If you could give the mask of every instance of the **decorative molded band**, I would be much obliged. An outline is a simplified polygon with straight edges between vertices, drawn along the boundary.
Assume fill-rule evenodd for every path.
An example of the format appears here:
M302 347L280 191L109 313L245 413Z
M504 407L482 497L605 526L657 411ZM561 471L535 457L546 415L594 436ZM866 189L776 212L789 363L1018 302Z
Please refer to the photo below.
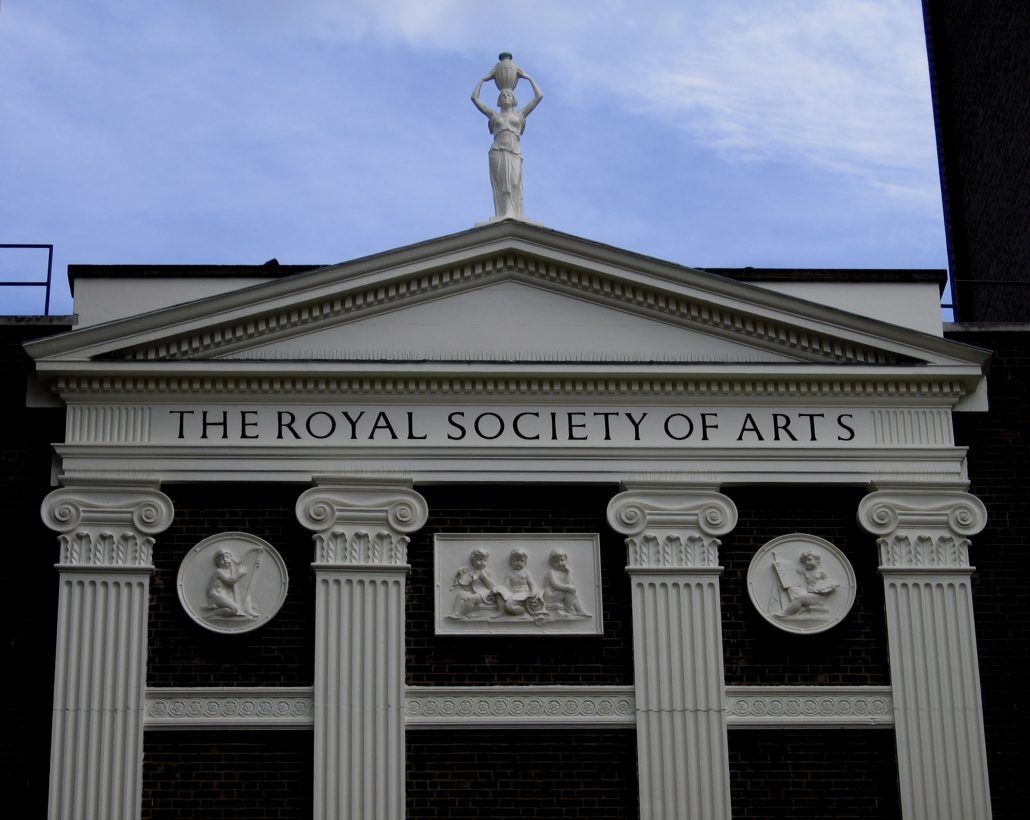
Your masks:
M912 538L906 535L896 534L890 537L881 538L877 540L880 553L880 570L927 570L931 569L972 571L969 561L968 549L971 543L968 539L956 539L949 535L935 536L919 535Z
M59 535L60 560L56 567L61 570L149 570L153 568L152 559L153 538L126 532L116 535L110 532L101 532L94 534L83 529L71 535Z
M444 727L468 727L547 725L635 725L634 697L632 687L411 687L406 690L406 725L411 728L423 726Z
M371 533L363 530L349 531L340 529L325 533L319 533L314 536L316 551L315 566L355 565L360 566L407 566L406 548L410 540L407 536L395 537L393 533L383 530Z
M313 697L311 688L186 688L168 689L152 688L147 691L145 701L145 726L149 729L234 728L310 728L313 724Z
M795 726L891 726L894 722L893 704L890 687L726 687L727 721L729 727L776 728Z
M542 726L633 726L637 720L633 687L527 687L407 687L405 694L405 723L408 728L466 728ZM312 688L150 688L145 698L145 725L148 730L207 729L302 729L314 726ZM726 718L730 728L765 728L853 726L891 726L895 719L890 687L726 687Z
M681 569L702 569L721 570L718 564L718 548L721 543L719 539L691 535L683 538L673 533L661 538L651 532L638 538L629 537L625 539L627 547L627 570L662 570L674 568Z
M152 536L165 530L172 523L173 507L168 497L159 491L155 483L99 483L71 484L50 493L43 501L41 515L46 526L60 533L61 554L60 565L63 569L79 567L92 568L151 568Z
M733 501L709 485L640 484L614 497L608 507L608 520L613 529L626 535L628 570L641 567L717 568L719 540L715 537L730 532L737 522L737 511Z
M406 566L407 535L423 526L428 516L428 507L423 497L412 489L410 481L382 479L364 481L360 479L325 479L317 486L302 493L296 505L297 518L302 525L317 532L314 537L316 548L315 565L361 565Z

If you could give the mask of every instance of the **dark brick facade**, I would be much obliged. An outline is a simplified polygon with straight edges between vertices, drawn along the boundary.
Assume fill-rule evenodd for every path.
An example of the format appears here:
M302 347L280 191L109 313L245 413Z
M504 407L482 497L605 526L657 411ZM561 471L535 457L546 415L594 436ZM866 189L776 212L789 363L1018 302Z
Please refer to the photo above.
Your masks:
M312 745L310 732L237 732L219 731L215 732L149 732L145 734L143 776L143 819L150 820L310 820L312 793Z
M629 685L633 684L629 584L625 571L625 548L621 538L611 530L606 521L607 504L618 491L617 486L429 486L418 488L429 504L430 516L426 526L413 536L408 554L412 570L408 580L407 677L409 685ZM595 637L537 636L491 637L488 641L459 637L433 636L433 535L438 532L595 532L600 534L604 636Z
M890 681L882 580L877 573L878 559L875 537L861 530L856 521L857 506L866 491L858 488L788 486L724 488L738 507L739 518L736 528L723 538L719 556L724 569L721 585L726 682L730 685L888 685ZM857 596L852 610L842 622L826 632L809 635L790 634L773 627L755 610L748 595L746 577L749 564L756 551L772 538L798 531L825 538L846 554L857 576Z
M995 820L1020 820L1026 816L1030 793L1024 762L1030 730L1030 709L1026 700L1030 683L1030 420L1030 332L949 332L948 338L994 350L988 381L990 412L955 415L957 444L969 446L970 491L985 503L989 519L985 530L974 538L969 558L976 568L973 593L992 796Z
M788 818L804 818L808 820L844 820L849 817L864 820L895 820L901 817L893 731L861 729L857 730L738 730L730 733L729 744L732 807L734 820L784 820Z
M148 645L148 684L152 686L310 686L313 680L314 630L314 582L310 566L314 555L312 533L299 525L294 509L301 488L289 485L170 485L163 488L176 506L173 525L159 537L154 552L155 573L152 577ZM289 593L278 615L258 630L235 635L214 633L196 624L184 611L177 596L177 569L186 553L202 539L226 531L245 531L269 541L283 557L289 576Z
M5 531L3 559L0 563L0 619L4 632L0 650L0 787L6 796L19 796L21 817L42 817L46 814L57 604L58 576L53 567L58 558L57 535L42 524L39 511L42 500L50 490L51 442L64 440L64 408L25 408L26 378L34 369L21 343L69 329L67 320L34 318L25 322L14 316L0 322L0 380L6 397L0 404L0 515Z
M635 737L633 730L607 731L517 729L500 731L410 731L407 735L407 819L444 818L451 820L479 820L483 817L602 820L626 820L637 816Z

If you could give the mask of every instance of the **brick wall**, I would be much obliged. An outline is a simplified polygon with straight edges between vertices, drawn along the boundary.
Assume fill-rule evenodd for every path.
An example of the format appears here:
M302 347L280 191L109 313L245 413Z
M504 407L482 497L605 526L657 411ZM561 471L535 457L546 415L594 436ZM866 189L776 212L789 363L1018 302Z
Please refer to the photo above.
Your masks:
M21 343L69 329L68 325L44 320L36 322L7 319L0 325L0 380L6 396L0 404L0 517L5 531L3 559L0 563L0 621L4 633L0 648L0 787L5 795L19 795L22 817L43 817L46 812L49 765L50 718L52 713L53 659L57 604L58 576L53 567L58 557L57 535L42 524L39 511L42 500L50 492L51 442L63 440L64 408L25 408L26 377L34 369Z
M797 487L744 487L723 489L738 506L739 518L736 528L722 539L719 559L725 568L721 583L724 649L727 685L888 685L889 673L882 579L877 573L878 558L875 537L861 530L856 521L857 506L866 491L855 488L801 486ZM752 556L769 540L797 531L822 537L844 552L856 573L857 593L853 609L843 621L825 632L809 635L787 634L766 621L755 609L748 597L746 575Z
M310 566L315 552L310 532L300 526L293 509L301 489L292 485L170 485L163 488L175 505L175 519L167 531L159 536L154 550L155 571L151 583L147 683L152 686L284 686L311 685L313 680L314 626L314 585ZM185 554L204 538L226 531L244 531L269 541L283 557L289 576L289 593L278 616L254 631L234 635L212 632L196 624L184 611L178 598L176 585L179 566Z
M864 820L884 820L900 818L893 731L864 729L860 730L736 730L729 734L729 750L733 815L735 820L797 818L808 820L844 820L849 817Z
M993 805L995 820L1024 818L1030 801L1030 792L1024 764L1030 727L1027 693L1030 683L1030 475L1030 332L964 332L947 334L951 339L994 350L988 379L990 412L955 415L957 444L969 446L970 490L987 506L988 524L984 531L973 538L969 558L976 569L973 594Z
M310 732L235 732L212 732L171 733L149 732L145 734L143 775L143 819L151 820L310 820L312 790L312 745Z
M407 819L444 818L451 820L480 820L487 817L508 818L581 818L585 820L624 820L638 816L634 730L606 731L522 729L497 731L409 731L407 735Z
M410 572L407 599L407 676L409 685L628 685L632 683L631 627L628 579L625 574L625 548L621 538L610 529L605 518L608 502L618 491L618 487L476 486L429 486L418 488L429 504L429 519L425 527L413 536L409 551ZM473 532L597 532L600 536L604 635L596 637L540 636L438 637L433 634L433 535L438 532L454 533Z

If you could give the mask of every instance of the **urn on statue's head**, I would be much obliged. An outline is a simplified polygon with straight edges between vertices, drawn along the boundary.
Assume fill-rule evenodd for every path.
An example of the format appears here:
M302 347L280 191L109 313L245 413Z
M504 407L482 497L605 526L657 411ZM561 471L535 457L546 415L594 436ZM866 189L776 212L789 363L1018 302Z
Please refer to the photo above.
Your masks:
M514 62L512 54L508 52L501 52L498 56L499 61L495 66L493 70L494 83L499 91L513 91L517 84L518 80L518 65Z

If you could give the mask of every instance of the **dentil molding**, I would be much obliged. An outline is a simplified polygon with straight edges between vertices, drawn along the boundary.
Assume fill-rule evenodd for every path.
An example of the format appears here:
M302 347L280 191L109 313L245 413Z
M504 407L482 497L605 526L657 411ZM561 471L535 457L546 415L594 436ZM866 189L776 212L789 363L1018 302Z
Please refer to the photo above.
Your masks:
M428 507L423 497L413 489L411 480L396 479L317 479L317 486L302 493L296 505L296 514L302 526L315 531L316 554L315 565L406 567L407 534L416 531L424 525L428 516Z
M108 569L152 569L153 536L165 530L171 524L174 512L172 503L166 495L158 490L158 482L97 481L69 484L50 493L42 502L41 515L46 526L58 532L61 549L60 567Z

